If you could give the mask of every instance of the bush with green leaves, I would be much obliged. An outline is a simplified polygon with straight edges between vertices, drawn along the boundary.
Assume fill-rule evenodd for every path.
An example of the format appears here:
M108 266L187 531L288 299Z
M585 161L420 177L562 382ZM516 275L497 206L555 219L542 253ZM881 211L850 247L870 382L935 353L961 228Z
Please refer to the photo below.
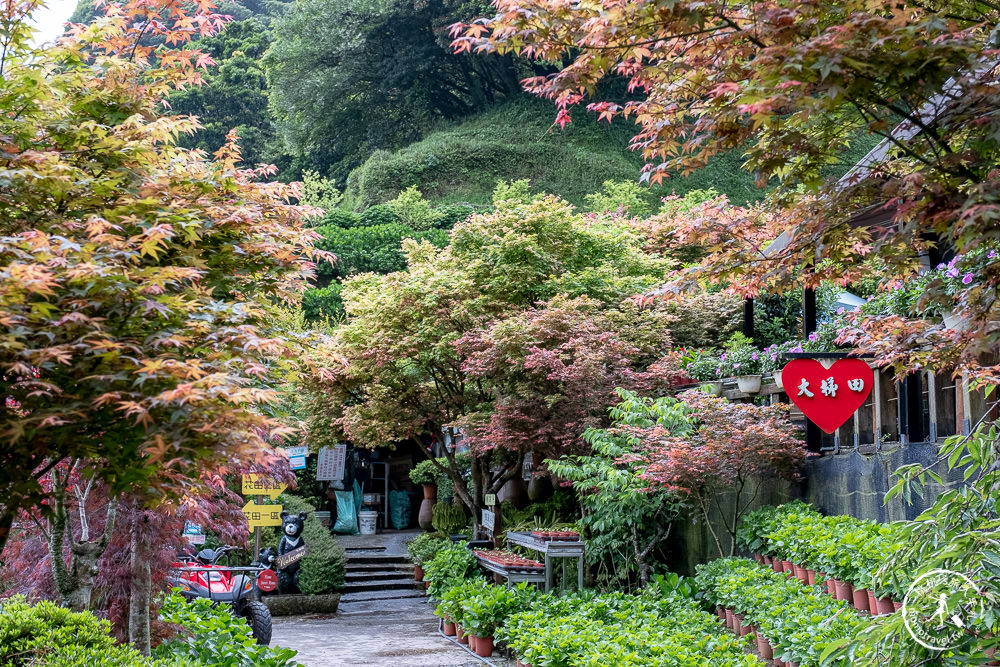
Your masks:
M302 307L305 317L309 321L335 320L344 316L344 309L341 294L342 284L335 280L325 287L305 289L302 299Z
M410 470L409 475L411 482L418 485L437 485L439 476L443 473L432 460L429 459L419 462L415 467ZM447 465L447 461L440 461L441 464Z
M754 626L771 644L777 659L796 662L802 667L818 667L822 664L845 665L852 664L844 659L824 663L823 658L828 648L855 637L870 621L853 611L845 601L837 600L819 586L805 586L796 579L761 566L754 561L738 558L722 558L697 568L696 583L708 602L715 606L728 608L741 615L744 623Z
M407 544L407 552L412 562L416 565L423 566L430 562L440 550L452 544L445 534L438 532L433 533L423 533Z
M15 596L0 602L0 664L15 667L91 667L98 664L104 667L170 667L173 662L147 659L129 646L119 645L111 635L110 622L99 619L89 612L72 612L49 601L42 601L30 605L23 596Z
M523 582L514 587L497 586L482 578L471 578L463 581L445 592L435 610L435 614L447 620L461 625L464 632L480 637L493 637L512 615L529 608L533 599L539 595L536 589Z
M645 218L653 212L653 207L648 200L648 188L639 184L637 180L625 180L621 181L607 180L602 183L603 190L598 193L588 194L585 198L588 210L597 213L619 214L630 217Z
M403 239L425 240L438 247L444 247L448 241L448 231L439 229L419 231L395 222L346 229L336 226L327 225L316 229L323 237L316 242L316 247L333 253L337 257L334 263L320 262L316 272L322 277L343 278L354 274L370 272L384 274L404 270L406 266L406 259L402 251Z
M721 380L720 361L719 354L713 350L692 349L684 351L682 359L682 367L691 378L703 382L709 382Z
M317 227L330 225L347 229L353 228L361 226L361 219L359 214L353 211L341 208L335 208L326 211L325 215L321 218Z
M478 212L483 212L483 207L478 207L465 203L455 203L453 204L447 204L437 207L436 210L441 216L437 222L436 226L443 229L449 229L458 223L463 221L472 215Z
M447 535L451 535L465 528L468 523L468 519L464 509L451 502L439 502L434 505L432 512L432 525L434 529Z
M385 203L381 203L369 207L362 212L359 217L358 226L363 227L370 227L384 225L393 225L401 223L400 219L393 207Z
M418 231L422 231L441 226L442 213L432 208L430 204L415 186L410 186L404 190L394 199L386 203L395 214L400 223Z
M727 343L725 351L721 354L719 369L722 378L761 374L763 362L763 352L755 347L752 340L741 333L734 333Z
M469 578L479 571L476 558L468 548L466 541L448 545L438 551L434 557L424 566L426 580L430 581L427 593L433 598L439 601L447 590Z
M179 592L174 591L167 596L160 611L161 620L180 626L178 636L162 643L154 650L154 656L169 661L183 662L208 667L295 667L299 664L294 659L298 652L287 648L266 646L258 644L246 620L233 614L228 605L216 605L209 599L197 598L187 602Z

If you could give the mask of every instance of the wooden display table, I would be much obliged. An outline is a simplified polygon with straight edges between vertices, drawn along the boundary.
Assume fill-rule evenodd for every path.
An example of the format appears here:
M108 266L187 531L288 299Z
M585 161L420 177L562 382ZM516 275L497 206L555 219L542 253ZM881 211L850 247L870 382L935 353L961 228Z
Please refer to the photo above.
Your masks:
M551 560L557 558L577 558L578 570L578 589L583 590L583 560L585 552L585 543L581 540L548 540L540 539L527 532L521 532L509 531L506 536L506 540L509 545L518 545L532 550L544 556L544 578L546 591L552 591L554 575Z
M492 552L485 552L481 553L476 550L472 551L481 567L502 577L510 583L515 584L522 582L537 584L544 583L548 580L543 564L533 561L529 561L535 563L538 567L529 567L505 564L484 555Z

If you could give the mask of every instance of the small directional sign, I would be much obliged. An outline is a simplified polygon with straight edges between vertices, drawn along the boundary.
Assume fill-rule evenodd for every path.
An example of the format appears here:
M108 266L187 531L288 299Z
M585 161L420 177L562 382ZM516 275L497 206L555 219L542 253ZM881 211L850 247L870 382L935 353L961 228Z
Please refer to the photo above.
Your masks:
M243 495L263 495L273 500L287 488L287 485L261 475L251 473L243 475L242 480L242 491Z
M484 504L487 506L495 506L497 503L496 494L484 494Z
M278 526L282 525L281 513L282 509L282 505L256 505L253 501L249 501L242 509L242 510L248 521L250 529L254 529L259 527Z

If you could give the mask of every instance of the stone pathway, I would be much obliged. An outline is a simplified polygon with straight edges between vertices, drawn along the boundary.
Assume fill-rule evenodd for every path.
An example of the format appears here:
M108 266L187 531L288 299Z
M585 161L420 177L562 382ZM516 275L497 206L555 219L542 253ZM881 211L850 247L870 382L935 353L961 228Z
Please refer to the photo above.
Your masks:
M274 619L272 644L298 650L297 660L306 667L454 667L481 667L484 663L438 634L438 622L425 596L413 589L412 566L408 574L409 586L401 586L402 578L385 574L392 565L375 565L381 560L405 554L405 543L420 533L415 531L388 531L376 536L337 536L338 541L347 549L352 573L351 591L342 598L338 614L330 616L305 616ZM383 574L373 581L365 573L365 568L372 568Z

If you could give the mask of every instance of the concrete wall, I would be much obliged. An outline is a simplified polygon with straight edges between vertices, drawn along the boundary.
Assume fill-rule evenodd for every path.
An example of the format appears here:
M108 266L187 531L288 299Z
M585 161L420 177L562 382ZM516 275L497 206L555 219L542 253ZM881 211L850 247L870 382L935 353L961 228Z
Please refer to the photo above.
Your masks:
M740 505L750 502L752 508L765 504L779 504L798 497L814 505L825 514L844 514L880 522L914 518L931 505L943 489L929 478L923 499L914 495L913 505L906 505L902 498L897 497L887 505L882 499L892 483L892 472L902 465L915 463L930 464L936 460L938 446L929 442L898 446L873 454L862 454L855 451L834 455L830 454L810 460L805 466L804 479L800 484L792 485L776 480L766 480L761 484L759 498L754 499L750 493L745 493ZM719 552L705 523L694 517L677 525L670 548L671 569L682 574L693 574L695 565L719 557ZM939 462L932 468L949 487L963 483L961 470L948 472L946 462ZM723 547L728 556L729 542L725 537L721 513L715 509L711 522L724 542ZM728 516L732 511L734 498L731 494L719 498L719 503Z

